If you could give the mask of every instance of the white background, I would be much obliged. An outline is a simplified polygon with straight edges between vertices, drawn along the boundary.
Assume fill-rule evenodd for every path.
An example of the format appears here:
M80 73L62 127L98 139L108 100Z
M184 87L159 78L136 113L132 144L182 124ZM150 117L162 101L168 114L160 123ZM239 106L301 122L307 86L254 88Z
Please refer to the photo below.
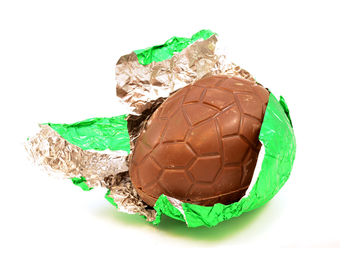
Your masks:
M114 1L0 1L0 32L1 176L0 213L1 217L0 240L0 279L133 279L137 277L147 278L226 278L255 279L259 278L300 279L350 279L344 265L349 262L347 251L349 238L347 228L349 221L349 88L349 8L346 1ZM141 217L119 213L103 198L104 190L82 191L67 181L48 176L26 160L22 143L34 132L38 122L73 122L92 117L113 116L123 113L115 95L114 66L119 57L131 51L161 43L173 36L189 36L203 28L208 28L218 33L236 63L246 69L277 96L282 95L287 99L294 125L297 142L297 155L290 179L276 197L264 207L210 229L204 228L189 229L182 223L165 218L157 228L149 224Z

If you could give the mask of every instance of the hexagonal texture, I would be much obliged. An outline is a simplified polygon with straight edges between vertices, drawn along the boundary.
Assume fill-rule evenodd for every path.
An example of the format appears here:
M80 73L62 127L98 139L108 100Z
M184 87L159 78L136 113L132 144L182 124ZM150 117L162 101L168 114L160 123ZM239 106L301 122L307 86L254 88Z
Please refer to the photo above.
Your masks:
M184 114L183 113L181 109L174 114L172 118L169 119L166 127L163 139L163 141L184 141L187 132L189 128L189 125L185 118Z
M242 119L242 124L240 132L241 135L244 135L254 146L260 140L258 139L261 127L261 122L260 122L257 120L249 117L243 116Z
M190 189L188 193L186 195L186 200L190 202L194 201L193 202L202 200L204 198L212 197L213 195L213 191L215 191L215 185L202 183L195 183Z
M166 121L161 119L152 119L148 124L144 134L142 136L142 142L147 145L151 147L153 147L157 144L159 143L161 135L166 123Z
M159 197L164 191L160 186L158 182L156 182L158 183L150 184L142 189L145 192L152 192L152 195L155 197Z
M190 90L187 93L183 103L185 104L192 103L200 101L200 98L203 93L205 90L201 87L194 86L190 86Z
M246 94L237 94L240 104L243 110L243 113L249 115L258 119L262 119L263 111L263 105L261 101L254 95L244 93Z
M171 117L174 112L179 109L180 103L179 104L180 97L170 97L166 100L167 102L162 103L162 111L160 115L161 118L167 118Z
M188 137L187 141L191 146L197 154L202 155L213 153L218 153L220 148L220 144L218 139L217 130L216 124L214 120L209 121L199 125L193 128Z
M269 94L266 89L249 81L238 78L230 78L223 76L217 76L203 79L172 94L154 113L150 119L145 130L141 132L131 156L130 171L131 179L139 195L152 207L161 193L188 202L203 205L212 205L216 203L231 203L237 201L245 192L253 175L259 150L261 145L258 138Z
M192 126L197 124L215 115L218 111L214 109L206 107L199 103L195 103L197 104L192 104L184 105L184 110L190 121L192 125Z
M192 183L191 181L186 174L184 170L169 169L165 169L163 173L159 180L159 182L162 186L167 192L167 195L181 199L184 199L186 194L188 191ZM178 187L181 186L181 188Z
M146 155L152 151L152 149L145 144L143 142L143 136L142 138L140 137L136 146L137 148L137 153L134 153L133 158L133 162L138 165L139 164L140 164Z
M240 183L241 179L241 167L237 166L227 166L229 167L224 167L216 183L216 187L221 190L223 194L231 192L241 187Z
M225 164L236 163L240 163L243 159L249 148L249 144L246 143L241 137L237 136L234 136L222 139L223 143L224 158L224 162ZM237 150L236 147L241 147Z
M137 168L139 180L142 185L142 186L146 186L149 184L154 183L157 179L157 178L161 173L162 169L149 157L146 158Z
M205 103L215 107L221 110L231 104L235 101L234 94L232 93L227 93L227 92L220 89L213 88L209 88L206 92L203 101Z
M193 159L195 155L192 151L187 145L186 143L163 143L159 145L152 151L151 155L162 168L176 168L183 167Z
M247 83L241 79L239 78L233 78L229 79L226 79L220 83L220 88L223 88L230 91L233 90L237 92L240 92L251 91L251 83Z
M217 118L218 123L221 133L222 136L226 136L231 135L238 134L240 125L240 117L241 115L239 109L236 105L232 105L234 106L231 106L226 110L221 113Z
M213 182L221 167L221 158L218 154L217 156L210 156L197 158L197 159L192 165L189 169L190 172L193 176L196 182Z

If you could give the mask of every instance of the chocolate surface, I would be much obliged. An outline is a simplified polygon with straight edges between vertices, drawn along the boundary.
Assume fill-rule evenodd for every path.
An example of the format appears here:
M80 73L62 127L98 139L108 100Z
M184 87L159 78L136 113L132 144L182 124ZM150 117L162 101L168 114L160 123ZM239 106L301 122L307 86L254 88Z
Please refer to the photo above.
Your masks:
M258 138L269 96L268 91L260 85L244 79L222 76L215 76L199 80L193 85L186 86L173 94L155 111L137 140L130 162L130 174L132 182L142 199L153 207L159 195L164 194L189 203L210 206L216 203L230 204L239 200L245 193L251 181L261 145Z

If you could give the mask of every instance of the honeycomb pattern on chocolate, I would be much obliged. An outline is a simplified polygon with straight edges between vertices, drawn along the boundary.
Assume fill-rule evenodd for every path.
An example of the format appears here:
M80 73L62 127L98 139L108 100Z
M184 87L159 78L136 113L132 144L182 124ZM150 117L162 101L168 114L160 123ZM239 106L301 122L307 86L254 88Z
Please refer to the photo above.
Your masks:
M145 202L152 206L160 195L164 194L186 202L202 205L213 205L217 203L228 204L237 201L243 196L251 181L261 145L258 138L269 96L268 91L256 83L239 78L222 76L215 76L200 80L174 93L155 111L137 140L131 159L130 170L131 179L138 193Z

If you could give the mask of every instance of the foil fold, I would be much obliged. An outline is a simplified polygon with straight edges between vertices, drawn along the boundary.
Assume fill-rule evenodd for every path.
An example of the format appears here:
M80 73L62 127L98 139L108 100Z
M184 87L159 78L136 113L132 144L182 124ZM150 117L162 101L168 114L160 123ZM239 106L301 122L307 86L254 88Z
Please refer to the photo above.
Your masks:
M97 187L108 187L104 179L112 174L117 174L128 170L127 158L129 154L125 151L113 151L107 150L103 151L89 150L84 150L68 142L55 131L47 125L40 125L40 129L37 134L29 138L25 145L25 147L32 160L50 174L60 174L67 178L80 177L85 177L87 185L92 188Z
M142 65L138 62L138 58L134 52L123 56L119 60L116 65L116 87L117 95L120 99L122 103L126 104L132 114L140 114L145 110L149 108L151 102L160 98L166 98L173 92L206 76L213 75L229 75L255 81L248 71L244 70L234 63L228 60L225 54L222 54L217 46L217 37L214 35L206 40L200 39L180 52L174 54L172 58L159 62L153 62L147 65Z
M137 214L141 215L145 217L147 221L154 221L157 213L154 209L150 207L140 198L135 189L132 185L128 172L124 172L105 180L109 182L108 187L110 191L107 195L112 198L117 205L120 212L124 212L130 214Z
M109 195L117 205L119 211L131 214L139 214L145 216L148 221L153 221L156 216L156 211L141 200L131 182L128 171L128 153L125 151L113 151L107 150L103 151L87 150L83 150L67 141L48 125L40 125L39 133L29 138L25 145L25 147L32 161L43 169L49 174L54 175L60 175L66 178L83 177L86 179L86 183L90 188L99 187L104 187L110 190Z

